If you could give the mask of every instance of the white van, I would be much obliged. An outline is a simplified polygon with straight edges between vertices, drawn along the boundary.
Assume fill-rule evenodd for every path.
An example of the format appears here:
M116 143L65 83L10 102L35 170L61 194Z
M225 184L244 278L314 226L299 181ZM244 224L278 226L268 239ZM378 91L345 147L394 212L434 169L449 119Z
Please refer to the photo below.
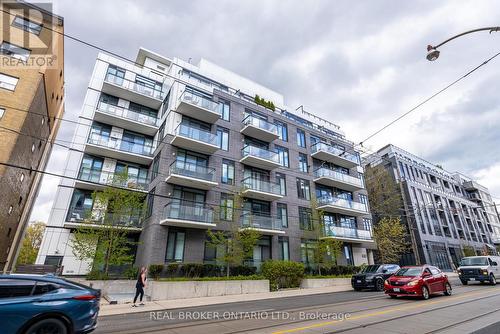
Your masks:
M461 259L459 268L457 270L460 279L463 285L467 285L469 281L478 281L482 283L487 282L495 286L498 278L500 278L500 256L473 256L471 257L465 257Z

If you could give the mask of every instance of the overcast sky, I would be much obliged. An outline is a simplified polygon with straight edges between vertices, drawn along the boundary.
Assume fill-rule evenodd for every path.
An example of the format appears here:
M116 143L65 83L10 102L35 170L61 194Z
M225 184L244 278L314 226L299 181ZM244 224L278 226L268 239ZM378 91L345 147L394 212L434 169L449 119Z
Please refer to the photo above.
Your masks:
M483 32L463 37L444 46L438 61L430 63L425 58L427 44L437 44L455 34L475 28L500 25L500 3L493 1L307 1L300 0L196 1L137 1L77 1L55 0L55 12L64 17L66 33L133 59L140 46L169 57L198 60L204 58L284 94L286 104L294 108L303 105L304 109L340 125L349 139L357 142L479 64L500 50L500 33ZM374 151L391 142L451 171L459 171L474 178L491 190L493 196L500 197L500 57L364 144ZM65 61L66 119L77 120L97 53L96 49L65 39ZM59 179L45 176L31 218L47 222ZM62 174L68 151L55 147L47 171ZM59 140L72 140L73 123L63 122L58 135Z

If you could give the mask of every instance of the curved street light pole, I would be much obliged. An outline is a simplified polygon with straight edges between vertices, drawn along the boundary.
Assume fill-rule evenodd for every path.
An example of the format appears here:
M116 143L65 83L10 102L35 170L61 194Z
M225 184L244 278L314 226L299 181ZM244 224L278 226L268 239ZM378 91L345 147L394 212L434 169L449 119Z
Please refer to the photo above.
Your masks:
M428 54L426 55L427 60L432 61L436 60L439 56L440 52L436 49L450 41L467 34L473 33L481 31L489 31L489 33L496 32L500 31L500 27L484 27L486 28L481 28L468 31L462 33L454 36L450 38L435 46L429 45L427 47Z

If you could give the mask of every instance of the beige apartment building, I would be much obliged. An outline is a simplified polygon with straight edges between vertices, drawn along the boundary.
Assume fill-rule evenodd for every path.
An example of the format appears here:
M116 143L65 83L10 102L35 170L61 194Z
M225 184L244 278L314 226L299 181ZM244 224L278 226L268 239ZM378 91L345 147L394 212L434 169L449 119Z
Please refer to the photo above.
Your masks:
M1 40L0 49L0 230L0 268L3 272L12 270L43 174L39 172L44 170L52 147L51 142L55 138L64 110L64 51L63 18L53 14L50 8L43 8L21 1L0 1Z

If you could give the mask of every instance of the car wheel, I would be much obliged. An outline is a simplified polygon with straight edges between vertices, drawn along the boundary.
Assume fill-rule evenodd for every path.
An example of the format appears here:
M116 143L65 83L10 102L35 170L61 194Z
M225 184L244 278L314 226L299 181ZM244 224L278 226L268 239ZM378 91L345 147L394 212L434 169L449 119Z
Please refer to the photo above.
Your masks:
M448 282L447 284L446 282L445 287L444 295L449 296L452 294L452 289L450 284Z
M427 287L425 286L423 286L422 289L422 298L425 300L429 299L429 291Z
M379 278L379 279L376 280L375 285L375 290L378 291L383 291L384 289L384 284L383 280Z
M354 288L354 290L359 292L360 291L363 289L359 288Z
M54 318L49 318L40 320L33 324L26 330L25 334L35 334L39 333L50 334L67 334L68 330L64 322L58 319Z
M392 299L396 299L398 297L395 295L390 295L391 300Z
M490 274L489 281L490 284L492 285L496 285L497 281L496 283L496 279L494 275L492 274Z
M461 282L463 285L467 285L468 283L469 282L465 280L461 280Z

